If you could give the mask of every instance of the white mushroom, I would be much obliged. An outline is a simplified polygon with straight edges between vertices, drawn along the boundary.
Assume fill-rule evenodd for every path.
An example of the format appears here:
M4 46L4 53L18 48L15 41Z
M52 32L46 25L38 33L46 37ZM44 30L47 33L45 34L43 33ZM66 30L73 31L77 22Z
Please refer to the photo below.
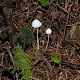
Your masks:
M35 19L32 23L32 27L37 28L37 48L39 51L39 44L38 33L38 27L41 27L42 25L42 23L37 19Z
M48 39L46 47L47 50L49 43L49 34L53 33L52 32L52 31L49 27L46 31L46 34L48 34Z

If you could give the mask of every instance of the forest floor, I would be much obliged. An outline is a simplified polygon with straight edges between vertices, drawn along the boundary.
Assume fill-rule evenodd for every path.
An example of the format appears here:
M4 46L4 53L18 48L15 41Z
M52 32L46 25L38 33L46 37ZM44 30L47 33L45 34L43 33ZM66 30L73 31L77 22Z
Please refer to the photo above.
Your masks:
M17 75L15 74L13 75L8 71L11 66L13 65L14 59L14 52L11 50L14 49L18 42L18 37L16 36L20 28L26 27L30 29L32 33L35 37L34 43L31 45L26 45L24 50L25 54L29 54L33 56L33 58L34 59L30 60L31 65L31 69L33 73L32 75L33 75L31 80L80 80L80 1L78 0L47 0L49 4L47 7L43 7L39 2L38 0L0 0L0 80L20 80L19 74L17 74L18 78L15 78L13 77ZM34 19L39 19L42 23L42 25L39 29L39 42L40 46L39 50L35 49L37 48L36 35L36 29L33 28L31 24ZM47 34L45 33L47 28L51 28L52 32L50 35L50 39L49 46L46 50L47 37ZM51 58L53 58L58 57L57 60L58 61L62 61L58 64L56 61L52 61Z

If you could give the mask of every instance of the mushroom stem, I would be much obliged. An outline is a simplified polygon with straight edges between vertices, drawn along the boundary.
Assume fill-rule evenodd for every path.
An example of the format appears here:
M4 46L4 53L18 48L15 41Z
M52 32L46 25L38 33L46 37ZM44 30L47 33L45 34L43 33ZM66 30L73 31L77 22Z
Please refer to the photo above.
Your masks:
M39 51L39 44L38 33L38 27L37 29L37 48Z
M48 34L48 39L46 47L47 50L49 43L49 36Z

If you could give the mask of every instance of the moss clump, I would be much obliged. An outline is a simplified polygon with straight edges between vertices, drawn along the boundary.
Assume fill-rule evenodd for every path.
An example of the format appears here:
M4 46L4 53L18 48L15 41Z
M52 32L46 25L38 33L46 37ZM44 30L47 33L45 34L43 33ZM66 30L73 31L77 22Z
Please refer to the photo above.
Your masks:
M20 41L24 46L22 47L25 47L25 45L29 45L33 43L34 39L34 37L31 31L29 31L31 30L25 27L24 27L20 29L19 33Z
M15 50L16 48L15 52L14 61L13 70L14 74L16 71L20 71L19 74L21 75L21 79L19 80L31 80L30 77L32 77L32 71L30 70L31 68L29 61L29 57L30 58L32 57L30 55L26 55L20 46L19 44L18 46L16 46Z

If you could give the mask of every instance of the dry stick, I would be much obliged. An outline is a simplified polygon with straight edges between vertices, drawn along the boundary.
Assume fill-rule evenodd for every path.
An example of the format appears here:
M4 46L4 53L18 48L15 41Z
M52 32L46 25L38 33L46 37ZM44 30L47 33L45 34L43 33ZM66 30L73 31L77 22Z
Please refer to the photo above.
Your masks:
M14 64L14 62L12 54L9 48L8 47L9 54L13 64Z
M1 66L3 66L3 62L4 56L4 51L2 54L2 59Z
M80 25L80 22L77 22L73 24L68 24L67 26L71 27L75 25Z
M2 58L1 61L0 67L3 67L3 63L4 55L4 50L1 54L0 52Z
M10 47L2 47L8 51L10 58L13 64L14 64L14 62L12 54L9 48Z
M16 74L16 80L20 80L19 79L18 76L19 78L17 71Z
M73 64L68 62L63 61L61 64L64 66L66 66L76 70L80 70L80 63Z
M40 63L41 59L36 60L35 63L34 61L32 65L33 67L32 68L36 67L39 63Z

